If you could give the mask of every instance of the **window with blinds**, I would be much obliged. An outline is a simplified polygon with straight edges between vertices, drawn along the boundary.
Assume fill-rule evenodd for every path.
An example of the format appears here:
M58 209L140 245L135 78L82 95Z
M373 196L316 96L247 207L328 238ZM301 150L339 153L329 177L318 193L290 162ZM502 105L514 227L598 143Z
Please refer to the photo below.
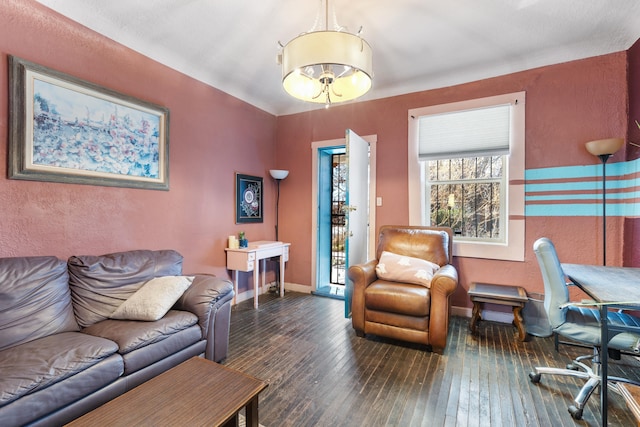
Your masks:
M458 239L503 242L506 234L506 181L510 140L510 106L509 104L422 116L418 118L419 159L424 163L425 200L429 203L429 209L425 209L425 222L438 226L450 226Z
M524 261L525 245L524 177L525 169L525 114L526 95L524 91L408 109L408 161L409 225L450 226L454 231L453 256L520 261Z
M511 105L499 105L490 107L436 114L419 117L419 159L424 160L443 159L455 157L468 157L509 154Z

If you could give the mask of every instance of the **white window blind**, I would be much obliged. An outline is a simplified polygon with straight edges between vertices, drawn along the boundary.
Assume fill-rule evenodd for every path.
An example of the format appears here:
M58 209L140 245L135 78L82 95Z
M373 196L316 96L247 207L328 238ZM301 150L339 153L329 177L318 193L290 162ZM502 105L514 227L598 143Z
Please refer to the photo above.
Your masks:
M426 160L508 154L510 138L510 120L511 104L483 108L424 116L419 117L419 156L420 160Z

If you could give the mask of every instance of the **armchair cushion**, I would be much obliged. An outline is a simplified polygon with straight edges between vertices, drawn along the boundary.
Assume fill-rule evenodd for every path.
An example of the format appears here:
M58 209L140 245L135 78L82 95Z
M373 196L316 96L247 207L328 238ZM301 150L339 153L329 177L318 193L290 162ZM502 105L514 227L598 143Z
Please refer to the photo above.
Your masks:
M429 288L434 274L440 267L439 265L423 259L401 255L386 251L383 251L376 267L376 273L379 278L391 281L409 283L421 285Z
M165 276L152 279L148 281L114 311L110 318L124 320L156 321L163 317L183 294L193 281L194 276Z
M410 316L423 317L429 315L430 309L430 294L429 290L422 286L407 284L399 284L382 280L378 280L368 287L365 291L365 306L370 310L402 314Z

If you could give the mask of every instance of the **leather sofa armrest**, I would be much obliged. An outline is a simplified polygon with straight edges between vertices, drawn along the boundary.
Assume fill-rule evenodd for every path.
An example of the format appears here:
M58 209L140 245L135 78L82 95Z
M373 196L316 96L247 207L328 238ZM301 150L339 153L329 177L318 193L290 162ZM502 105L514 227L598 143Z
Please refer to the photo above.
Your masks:
M453 265L447 264L440 268L434 275L431 281L430 291L431 295L431 302L429 332L430 336L429 340L434 352L441 353L445 349L448 332L448 326L450 314L450 297L456 289L458 284L458 276L457 271Z
M377 259L373 259L364 264L354 265L349 268L347 274L353 285L351 303L352 325L358 334L364 334L364 314L365 310L364 297L364 289L376 280L377 276L375 268L377 264Z
M229 331L231 302L234 295L233 284L229 280L206 274L196 274L191 285L174 306L175 309L192 312L198 316L203 338L207 338L207 348L205 354L206 358L218 362L226 357Z

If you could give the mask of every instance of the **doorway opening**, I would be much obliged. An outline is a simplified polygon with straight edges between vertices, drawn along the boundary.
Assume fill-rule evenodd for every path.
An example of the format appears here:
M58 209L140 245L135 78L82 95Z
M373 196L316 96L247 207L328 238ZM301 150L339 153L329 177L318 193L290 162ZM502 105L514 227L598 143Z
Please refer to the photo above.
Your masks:
M349 260L350 241L349 237L348 214L345 209L349 203L349 159L346 138L312 142L313 157L312 170L312 276L312 293L344 300L349 290L348 278L346 276ZM368 185L368 207L364 211L367 217L368 230L364 231L364 243L370 247L364 249L364 256L372 254L375 240L375 158L377 137L372 135L363 138L368 145L368 153L365 158L368 169L369 178L364 180Z
M346 185L347 181L346 172L346 151L344 147L332 147L319 150L321 164L319 180L320 195L319 204L320 217L326 219L319 224L319 235L318 257L319 277L314 294L340 299L344 299L344 295L346 275L346 216L344 210L346 203Z

